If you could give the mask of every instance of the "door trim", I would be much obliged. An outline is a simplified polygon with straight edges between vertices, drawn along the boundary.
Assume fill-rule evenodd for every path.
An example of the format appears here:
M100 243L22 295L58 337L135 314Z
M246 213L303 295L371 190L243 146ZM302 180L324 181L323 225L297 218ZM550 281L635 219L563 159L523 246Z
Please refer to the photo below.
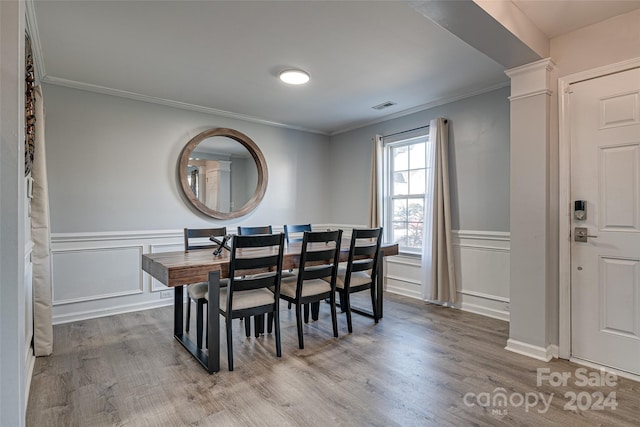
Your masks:
M571 213L571 195L570 191L571 159L570 109L568 92L570 85L583 81L597 78L631 69L640 67L640 57L561 77L558 81L559 123L559 352L558 357L565 359L571 359Z

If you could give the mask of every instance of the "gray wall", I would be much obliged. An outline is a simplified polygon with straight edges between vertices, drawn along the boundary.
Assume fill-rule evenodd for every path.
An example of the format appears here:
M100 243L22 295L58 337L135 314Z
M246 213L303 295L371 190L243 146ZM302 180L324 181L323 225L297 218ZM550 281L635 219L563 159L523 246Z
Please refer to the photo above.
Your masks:
M368 194L371 158L372 137L376 134L387 135L429 124L430 119L444 117L450 120L450 152L452 228L464 230L509 231L509 130L509 87L500 89L405 116L372 125L332 137L330 147L333 173L327 178L332 190L330 201L330 222L345 224L366 224L368 217Z
M111 96L51 85L44 85L49 183L52 233L177 229L204 226L214 223L232 226L242 223L248 225L272 224L276 226L288 222L325 222L328 216L325 200L328 189L323 183L329 163L328 137ZM230 127L245 133L257 143L265 155L269 172L269 184L264 200L254 212L240 220L222 221L210 219L189 208L185 203L179 187L176 168L181 149L192 137L210 127Z
M231 197L236 210L242 207L251 197L254 193L257 186L257 169L253 158L239 157L233 157L231 165L231 179L232 183L231 187L232 193Z
M278 225L288 222L366 224L372 136L377 133L385 135L427 124L433 118L441 116L450 119L450 155L453 229L509 231L509 88L501 89L331 137L312 134L51 85L44 85L52 233L174 229L218 223L232 226L241 223L249 225L271 224ZM263 150L269 169L269 184L265 198L256 211L240 220L220 221L207 218L187 207L180 192L176 174L177 161L182 147L196 134L210 127L232 127L250 136Z

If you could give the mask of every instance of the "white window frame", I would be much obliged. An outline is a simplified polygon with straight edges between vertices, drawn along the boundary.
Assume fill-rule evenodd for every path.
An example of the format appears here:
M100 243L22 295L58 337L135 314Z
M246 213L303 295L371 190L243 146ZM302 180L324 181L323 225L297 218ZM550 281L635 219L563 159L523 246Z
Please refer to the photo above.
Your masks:
M429 179L429 174L433 174L433 169L429 163L427 158L430 151L429 142L429 129L422 129L419 134L412 132L404 138L400 138L396 137L390 140L386 138L383 139L383 213L384 241L387 243L395 243L392 241L393 231L393 200L400 199L416 199L425 200L425 193L394 196L391 195L392 183L391 183L393 171L392 167L391 150L398 147L407 146L422 142L426 143L425 152L425 192L429 191L426 184L433 181ZM422 254L422 247L416 248L399 245L399 252L404 255L416 256L420 257Z

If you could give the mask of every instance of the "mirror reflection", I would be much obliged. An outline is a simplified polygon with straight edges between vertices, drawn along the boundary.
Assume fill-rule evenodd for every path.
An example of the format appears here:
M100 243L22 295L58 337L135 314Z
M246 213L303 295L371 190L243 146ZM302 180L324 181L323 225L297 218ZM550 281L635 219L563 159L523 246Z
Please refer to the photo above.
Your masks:
M247 214L256 208L265 194L268 181L267 165L263 154L254 141L246 135L236 130L227 128L213 128L204 131L192 138L183 149L179 159L178 177L182 191L191 206L207 216L218 219L227 219L238 218Z
M240 143L230 138L223 136L216 136L205 139L196 146L189 158L187 170L187 178L188 184L195 197L207 207L213 210L226 213L238 210L247 204L256 191L258 183L258 170L255 162L250 152Z

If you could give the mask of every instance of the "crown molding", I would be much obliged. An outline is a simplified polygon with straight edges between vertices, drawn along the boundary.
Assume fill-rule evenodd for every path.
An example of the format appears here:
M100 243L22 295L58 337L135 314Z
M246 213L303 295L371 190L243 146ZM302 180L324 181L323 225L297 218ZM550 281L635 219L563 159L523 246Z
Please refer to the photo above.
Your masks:
M98 93L125 98L177 108L187 110L225 117L277 127L328 136L329 133L315 129L300 127L241 114L213 108L177 101L111 88L103 86L90 84L46 75L42 80L44 83L71 88Z
M41 81L45 83L60 86L125 98L193 111L267 125L326 136L333 136L382 122L412 114L432 108L468 98L509 86L510 82L504 82L478 90L466 92L452 97L440 98L429 103L391 114L378 119L333 132L328 132L291 125L218 109L161 98L81 82L45 75Z
M510 82L506 81L477 90L468 91L454 96L440 98L424 104L385 116L379 118L371 121L329 133L330 136L334 136L375 124L401 117L409 115L426 110L479 95L510 86Z
M537 72L542 71L553 71L556 67L555 62L550 58L545 58L538 61L505 70L505 74L511 78L524 74L528 74Z
M549 58L548 58L504 71L511 80L511 95L510 100L513 101L543 94L552 95L552 87L555 81L552 76L556 68L555 63Z

